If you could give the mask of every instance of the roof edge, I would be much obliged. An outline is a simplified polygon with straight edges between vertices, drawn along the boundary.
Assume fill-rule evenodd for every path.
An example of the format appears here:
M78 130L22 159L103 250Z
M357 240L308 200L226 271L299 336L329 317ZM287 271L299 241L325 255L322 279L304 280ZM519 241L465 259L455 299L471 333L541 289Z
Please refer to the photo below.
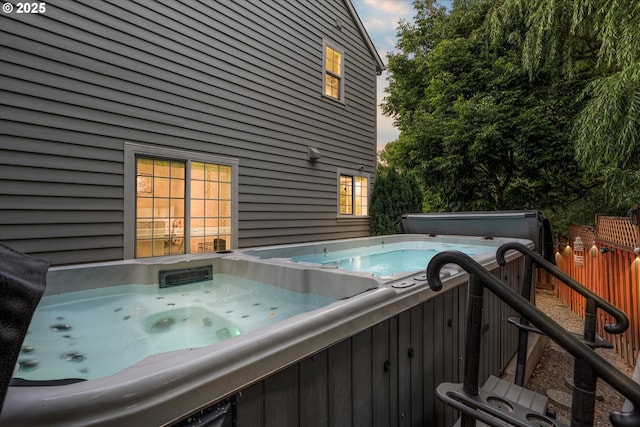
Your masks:
M364 38L367 45L369 49L371 54L376 62L376 67L377 75L381 75L381 74L386 68L380 56L362 22L358 14L352 4L350 0L344 0L344 2L357 25L360 32Z

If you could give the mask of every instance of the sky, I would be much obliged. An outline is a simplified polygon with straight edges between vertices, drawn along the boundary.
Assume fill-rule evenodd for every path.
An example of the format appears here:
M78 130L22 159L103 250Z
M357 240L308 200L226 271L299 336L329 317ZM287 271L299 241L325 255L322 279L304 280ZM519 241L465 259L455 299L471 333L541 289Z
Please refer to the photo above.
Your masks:
M403 20L409 22L413 21L414 11L411 0L351 0L365 28L385 65L387 65L387 53L396 51L396 31L399 22ZM386 144L397 139L399 132L393 125L393 119L383 115L380 106L384 97L384 90L387 85L387 71L377 78L377 138L378 150L382 149ZM440 0L437 4L449 6L452 0Z

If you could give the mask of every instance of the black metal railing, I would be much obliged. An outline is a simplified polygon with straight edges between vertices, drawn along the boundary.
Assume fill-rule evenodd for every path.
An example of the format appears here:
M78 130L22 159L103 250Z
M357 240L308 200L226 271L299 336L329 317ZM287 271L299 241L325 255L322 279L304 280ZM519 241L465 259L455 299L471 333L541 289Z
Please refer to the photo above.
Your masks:
M469 283L465 345L465 354L463 378L463 392L471 396L478 396L479 357L482 321L483 290L486 286L499 298L523 316L533 325L571 354L578 364L587 366L592 373L606 382L628 399L635 407L629 412L614 411L610 415L610 421L616 427L640 426L640 386L615 368L599 355L589 346L548 317L527 299L505 286L492 274L466 254L455 251L445 251L434 256L427 267L427 278L430 288L438 292L442 287L440 271L445 264L457 264L469 274ZM616 324L604 326L608 332L617 333L626 329L629 322L624 314L590 291L578 284L579 292L587 297L591 305L613 311ZM475 425L475 417L471 413L462 413L462 426ZM571 427L582 427L589 426L584 420L574 419L572 410ZM577 283L563 272L546 270L553 274L557 273L560 280ZM503 262L505 252L510 249L520 250L525 247L520 248L512 245L499 250ZM534 252L530 260L546 268ZM489 410L499 420L500 414ZM502 421L509 422L510 418L505 416Z
M496 255L497 263L502 266L506 265L505 255L508 250L516 250L525 256L525 279L523 283L523 296L530 295L532 274L531 267L534 265L545 270L584 297L586 301L584 323L582 338L583 342L593 349L600 347L613 348L611 344L597 338L596 332L597 324L597 308L601 309L613 317L617 323L604 326L605 331L611 334L618 334L623 332L629 327L629 321L626 315L619 309L575 280L560 269L547 261L538 254L520 243L506 243L498 248ZM573 404L571 417L578 425L593 426L597 381L597 377L589 364L582 360L576 359L574 365L572 400ZM517 324L520 328L519 339L524 338L525 346L519 341L515 383L519 385L524 385L524 365L526 365L526 347L527 333L530 329L526 317L522 316ZM524 293L528 283L528 294ZM526 271L528 265L529 271Z

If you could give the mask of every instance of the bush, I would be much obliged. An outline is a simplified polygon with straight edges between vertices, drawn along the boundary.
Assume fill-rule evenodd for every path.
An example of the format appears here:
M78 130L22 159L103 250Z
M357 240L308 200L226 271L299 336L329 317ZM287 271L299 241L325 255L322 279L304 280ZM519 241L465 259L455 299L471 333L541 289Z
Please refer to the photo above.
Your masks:
M372 236L379 235L395 234L399 232L396 223L403 214L421 212L422 210L423 196L418 183L414 176L410 173L399 173L393 168L387 169L379 169L377 177L373 187L369 212L370 220L370 232Z

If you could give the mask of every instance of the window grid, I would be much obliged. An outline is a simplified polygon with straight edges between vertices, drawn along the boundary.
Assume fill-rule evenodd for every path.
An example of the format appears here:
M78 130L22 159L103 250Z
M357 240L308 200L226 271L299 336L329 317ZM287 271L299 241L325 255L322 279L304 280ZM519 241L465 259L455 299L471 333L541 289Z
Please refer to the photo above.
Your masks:
M184 221L185 162L145 158L138 158L136 164L136 215L137 219L136 236L136 257L158 256L184 253L184 248L181 237Z
M325 70L325 95L338 100L342 99L342 72L343 62L342 64L343 55L341 52L327 45L325 47L325 62L324 66Z
M355 188L354 195L355 215L368 215L368 181L366 177L355 176Z
M232 167L223 164L136 157L136 235L135 258L211 251L231 249L232 217ZM185 237L185 229L191 231Z
M326 76L325 89L325 94L333 98L340 99L340 93L339 80L331 75L327 74Z
M191 223L190 248L192 252L208 252L228 249L228 245L231 241L232 194L231 171L231 166L199 162L191 162L191 209L190 213Z
M368 186L369 180L369 176L363 175L351 174L345 171L346 173L338 172L339 180L339 190L338 211L339 215L352 216L368 216L368 194L369 190Z
M340 207L339 205L340 214L347 215L353 214L353 177L344 175L340 175Z

